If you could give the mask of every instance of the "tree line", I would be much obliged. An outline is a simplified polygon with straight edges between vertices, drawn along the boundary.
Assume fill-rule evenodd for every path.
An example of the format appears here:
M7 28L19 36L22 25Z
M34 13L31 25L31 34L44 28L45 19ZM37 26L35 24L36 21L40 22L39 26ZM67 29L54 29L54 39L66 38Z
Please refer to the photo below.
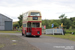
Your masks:
M58 20L48 20L46 19L42 20L42 24L43 26L46 25L46 29L47 29L51 28L51 24L54 24L54 27L58 27L62 24L60 23L63 23L63 28L66 29L75 29L75 17L67 18L68 17L64 15L66 14L62 14L60 15ZM14 26L18 26L21 27L22 25L22 20L23 16L21 14L18 18L19 20L17 24L14 24Z
M68 17L64 15L66 14L63 14L59 16L59 20L46 20L48 19L42 20L42 25L46 25L47 30L49 28L51 28L51 24L54 24L54 27L59 27L63 22L63 28L68 29L75 29L75 17L67 18Z

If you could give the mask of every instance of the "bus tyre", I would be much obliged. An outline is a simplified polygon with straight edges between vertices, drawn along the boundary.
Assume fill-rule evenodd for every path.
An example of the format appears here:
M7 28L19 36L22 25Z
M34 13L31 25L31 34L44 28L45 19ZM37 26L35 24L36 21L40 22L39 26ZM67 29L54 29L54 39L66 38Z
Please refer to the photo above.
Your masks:
M26 37L28 36L24 34L25 38Z
M26 32L26 30L24 36L27 37Z
M22 31L22 36L24 36L23 32Z

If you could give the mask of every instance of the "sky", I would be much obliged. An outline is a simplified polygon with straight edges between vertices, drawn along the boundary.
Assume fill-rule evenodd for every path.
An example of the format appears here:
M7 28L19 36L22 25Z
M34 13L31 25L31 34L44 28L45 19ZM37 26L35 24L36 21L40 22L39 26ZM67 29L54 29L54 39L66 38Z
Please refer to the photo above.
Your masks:
M18 21L18 19L19 15L20 15L30 10L39 10L40 11L42 15L42 19L49 19L50 20L55 19L59 19L59 17L61 14L65 14L67 17L68 18L75 17L75 0L0 0L0 13L3 14L8 17L14 20L13 21L13 22Z

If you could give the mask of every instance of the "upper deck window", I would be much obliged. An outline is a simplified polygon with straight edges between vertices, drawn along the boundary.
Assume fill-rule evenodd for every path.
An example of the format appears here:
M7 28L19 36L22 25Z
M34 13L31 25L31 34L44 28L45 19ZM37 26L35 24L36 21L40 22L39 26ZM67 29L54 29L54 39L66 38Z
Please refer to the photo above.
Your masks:
M28 12L24 14L23 13L23 17L27 17L28 16Z
M38 12L31 12L30 16L40 16L40 13Z

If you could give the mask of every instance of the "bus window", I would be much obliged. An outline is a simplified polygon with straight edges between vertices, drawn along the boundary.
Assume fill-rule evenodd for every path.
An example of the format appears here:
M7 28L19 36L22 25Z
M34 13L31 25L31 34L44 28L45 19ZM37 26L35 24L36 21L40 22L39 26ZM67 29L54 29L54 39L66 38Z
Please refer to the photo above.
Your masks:
M40 27L40 23L32 23L32 27Z
M28 16L28 12L27 11L26 16Z
M40 16L40 13L38 12L31 12L31 15L29 16Z
M36 23L36 27L40 27L40 23Z
M27 27L31 27L31 23L27 23Z
M26 24L23 24L23 27L26 27Z

